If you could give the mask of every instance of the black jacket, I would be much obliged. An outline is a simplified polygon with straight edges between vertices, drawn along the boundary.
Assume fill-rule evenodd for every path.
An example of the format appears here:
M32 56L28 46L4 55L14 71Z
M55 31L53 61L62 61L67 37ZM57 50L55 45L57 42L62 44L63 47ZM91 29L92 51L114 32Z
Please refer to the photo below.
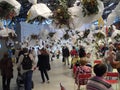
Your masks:
M38 55L38 60L37 67L39 67L39 70L48 70L50 67L49 59L49 55L47 54L40 54L42 55Z

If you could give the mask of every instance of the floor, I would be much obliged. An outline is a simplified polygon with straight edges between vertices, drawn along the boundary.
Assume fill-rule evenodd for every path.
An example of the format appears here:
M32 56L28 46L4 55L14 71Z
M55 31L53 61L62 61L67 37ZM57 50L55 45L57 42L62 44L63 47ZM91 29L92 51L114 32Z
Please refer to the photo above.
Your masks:
M33 73L34 89L32 90L61 90L60 87L60 83L64 86L66 90L77 90L77 87L74 83L74 79L72 75L72 70L71 68L70 70L68 65L65 66L61 60L55 60L50 62L51 64L51 69L48 73L50 78L50 83L46 83L42 84L41 81L42 81L41 78L39 70L35 70ZM16 79L17 75L16 64L14 67L14 78L12 79L11 86L11 90L18 90L18 88L16 84ZM2 90L1 77L0 75L0 90ZM83 86L82 85L81 90L85 90L85 87ZM113 89L116 90L120 90L120 89ZM115 88L114 84L113 87Z

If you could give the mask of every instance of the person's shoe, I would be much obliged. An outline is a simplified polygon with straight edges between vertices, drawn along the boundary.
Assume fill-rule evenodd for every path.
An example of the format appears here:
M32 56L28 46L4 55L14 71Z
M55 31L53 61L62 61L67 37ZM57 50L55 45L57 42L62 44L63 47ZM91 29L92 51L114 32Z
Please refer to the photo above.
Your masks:
M48 81L47 79L47 83L50 83L49 79Z

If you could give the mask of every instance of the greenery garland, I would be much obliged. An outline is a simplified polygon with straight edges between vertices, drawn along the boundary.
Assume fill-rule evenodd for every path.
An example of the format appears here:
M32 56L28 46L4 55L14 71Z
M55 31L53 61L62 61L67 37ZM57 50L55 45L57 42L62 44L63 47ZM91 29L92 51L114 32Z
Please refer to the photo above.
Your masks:
M54 22L55 22L56 25L59 25L60 28L62 25L65 25L70 28L69 25L69 20L71 16L69 12L68 13L68 8L66 4L66 0L59 0L60 4L57 8L53 13L53 17L52 17Z
M120 38L120 34L117 34L114 38L115 40L119 42Z
M70 37L68 33L67 33L63 35L63 38L66 40L68 40Z
M82 7L83 11L82 9L83 15L84 17L88 15L97 14L99 11L98 7L98 3L97 0L82 0L82 4L83 6Z
M48 35L51 37L53 37L55 33L56 32L50 32Z
M14 6L13 6L10 4L4 1L3 1L1 2L0 3L0 19L12 19L12 18L15 14L14 10Z
M32 34L31 37L31 39L38 39L38 35L34 34Z
M96 39L97 37L97 40L104 39L105 37L105 35L103 33L99 32L98 33L94 33L93 35Z

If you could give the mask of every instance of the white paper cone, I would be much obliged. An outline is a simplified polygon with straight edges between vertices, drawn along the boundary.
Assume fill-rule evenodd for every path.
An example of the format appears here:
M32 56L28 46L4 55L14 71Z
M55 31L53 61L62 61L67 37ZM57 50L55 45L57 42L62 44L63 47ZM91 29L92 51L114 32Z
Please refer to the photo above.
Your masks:
M19 15L19 10L20 12L21 5L18 1L14 0L0 0L0 2L4 1L10 4L15 7L14 9L16 13L16 15Z
M37 0L28 0L29 2L33 4L37 4Z
M47 18L52 15L52 12L45 4L41 3L40 4L36 4L31 7L28 12L30 12L30 20L31 20L37 17L37 16L41 16L45 18Z
M75 26L75 28L78 28L84 24L90 23L96 20L98 20L99 16L100 18L103 12L104 8L103 2L102 2L98 0L98 6L99 10L98 14L95 14L88 16L83 17L82 7L78 6L76 6L69 8L69 12L70 12L73 18L73 22Z

